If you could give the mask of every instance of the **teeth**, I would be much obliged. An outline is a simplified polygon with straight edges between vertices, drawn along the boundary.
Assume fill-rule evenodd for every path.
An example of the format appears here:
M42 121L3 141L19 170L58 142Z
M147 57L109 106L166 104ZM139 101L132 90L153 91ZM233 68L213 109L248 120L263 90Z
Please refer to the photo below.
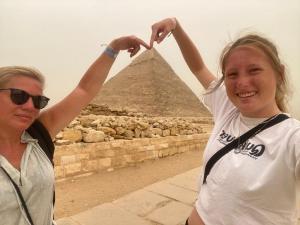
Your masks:
M243 98L253 96L255 95L255 92L246 92L244 93L238 93L238 96Z

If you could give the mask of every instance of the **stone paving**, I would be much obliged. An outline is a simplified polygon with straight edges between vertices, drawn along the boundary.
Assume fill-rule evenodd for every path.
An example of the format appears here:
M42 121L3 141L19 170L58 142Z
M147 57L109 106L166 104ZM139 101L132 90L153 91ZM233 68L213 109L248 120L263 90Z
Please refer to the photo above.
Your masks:
M197 194L197 184L200 167L157 183L153 184L124 196L110 203L105 203L70 217L62 218L57 221L57 225L184 225L186 219L192 210ZM299 219L298 225L300 225L300 221Z
M197 195L197 178L199 173L200 167L165 180L148 186L144 188L124 196L110 203L105 203L70 217L62 218L56 221L58 225L130 225L184 225L186 219L192 210L193 205Z

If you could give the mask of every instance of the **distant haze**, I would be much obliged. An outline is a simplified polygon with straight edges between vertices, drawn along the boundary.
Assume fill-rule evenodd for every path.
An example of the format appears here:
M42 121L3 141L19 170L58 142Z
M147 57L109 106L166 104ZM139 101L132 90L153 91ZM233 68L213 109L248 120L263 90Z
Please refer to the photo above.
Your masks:
M0 0L0 66L13 65L23 65L38 68L46 77L47 82L45 92L51 99L51 105L62 98L74 88L88 67L105 48L100 44L107 44L114 38L124 35L134 34L148 42L151 34L151 25L165 17L176 16L199 49L206 63L212 72L218 74L218 58L224 45L239 35L248 32L256 32L264 34L276 43L283 59L288 69L293 90L293 95L290 102L292 114L300 120L300 25L300 0L226 0L167 0L163 1L158 0L49 0ZM159 45L155 45L156 50L160 53L174 70L189 87L199 96L203 89L188 69L172 36ZM125 52L119 55L110 73L110 78L132 61Z

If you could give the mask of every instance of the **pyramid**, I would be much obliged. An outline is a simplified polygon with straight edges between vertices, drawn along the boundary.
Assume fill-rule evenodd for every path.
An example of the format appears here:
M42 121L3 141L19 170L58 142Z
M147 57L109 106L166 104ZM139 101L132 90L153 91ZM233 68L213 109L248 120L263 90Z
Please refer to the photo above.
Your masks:
M109 80L105 84L93 100L92 103L98 105L107 105L111 108L129 108L146 114L151 116L180 117L210 116L210 114L200 101L187 85L177 76L173 70L163 58L154 48L143 52L130 64Z

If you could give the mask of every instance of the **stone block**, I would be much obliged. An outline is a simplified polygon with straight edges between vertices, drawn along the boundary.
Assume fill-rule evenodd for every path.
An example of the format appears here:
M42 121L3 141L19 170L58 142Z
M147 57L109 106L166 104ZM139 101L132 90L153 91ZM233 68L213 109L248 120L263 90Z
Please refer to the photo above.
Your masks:
M113 204L109 203L106 203L99 206L93 208L89 210L83 212L71 217L71 218L79 224L86 225L141 225L152 225L152 223L143 219L138 216L131 213Z
M91 143L100 142L104 141L105 136L104 132L100 131L92 130L91 129L88 133L83 136L83 138L84 142Z
M162 135L163 137L170 136L171 133L169 129L164 130L162 131Z
M89 154L87 153L81 153L76 155L77 160L88 160L89 158Z
M111 167L112 165L112 159L110 158L102 158L98 160L99 162L99 167L100 169L103 168Z
M90 171L94 171L98 170L98 160L88 160L90 161L83 162L82 165L82 171L86 172Z
M63 166L55 166L54 169L55 178L59 179L60 178L64 178L65 177L65 173L64 168Z
M61 156L61 165L73 164L74 163L79 160L76 160L76 156L74 155L63 155L65 156Z
M184 204L177 202L173 201L168 204L162 207L157 209L148 215L147 214L146 218L159 224L167 225L171 225L184 224L184 222L190 214L193 208Z
M136 215L142 216L143 217L155 209L163 205L164 205L170 201L169 199L160 195L141 189L125 196L113 202L113 204L130 212Z
M110 143L111 147L114 148L120 148L124 145L124 141L122 140L117 140L119 141L114 141Z
M82 139L82 134L80 130L72 129L67 129L63 131L62 135L64 140L68 140L72 142L80 142Z
M74 164L69 164L64 166L65 170L65 175L68 176L76 174L80 172L81 170L81 163L72 163Z
M164 181L162 182L156 183L152 185L146 187L145 190L154 192L161 195L187 204L192 206L196 199L197 193L198 192L190 190L168 183L168 181Z

